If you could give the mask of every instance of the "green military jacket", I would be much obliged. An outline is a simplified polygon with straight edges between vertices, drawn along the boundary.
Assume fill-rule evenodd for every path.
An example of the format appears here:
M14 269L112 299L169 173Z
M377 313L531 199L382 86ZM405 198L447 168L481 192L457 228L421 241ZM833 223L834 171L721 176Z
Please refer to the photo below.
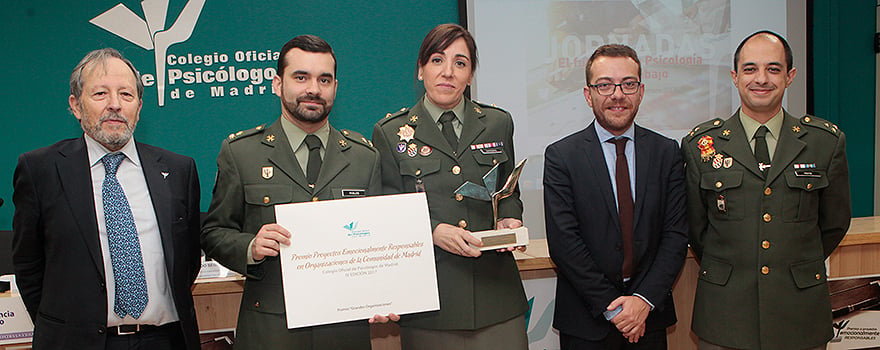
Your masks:
M454 191L467 180L482 185L482 178L495 164L499 164L499 185L503 184L515 165L512 118L506 111L466 100L458 149L452 149L420 100L413 108L389 114L374 126L373 141L381 156L383 189L386 194L424 191L427 196L432 229L442 222L461 227L473 232L495 228L491 203L454 195ZM472 330L499 323L523 314L528 307L516 264L511 252L501 253L486 250L478 259L456 255L434 246L441 311L409 315L401 321L402 325L421 328L452 330ZM523 206L517 189L515 194L499 202L499 218L521 218Z
M320 332L323 327L315 327L287 332L279 257L267 257L260 263L248 266L247 261L249 243L264 224L275 223L274 205L279 204L344 198L351 195L375 195L381 192L380 172L378 153L364 137L352 131L331 129L319 175L314 188L310 188L303 170L297 162L279 120L267 128L259 127L229 135L223 142L217 159L218 171L212 199L202 231L201 243L206 255L235 271L246 276L237 329L236 348L247 349L272 348L311 348L313 331ZM355 328L350 339L359 349L370 349L368 322L360 321L350 327ZM343 329L338 332L323 332L329 337L347 338Z
M810 115L797 119L786 112L770 169L765 170L766 176L759 169L737 112L728 120L714 119L695 127L682 141L682 151L686 164L688 213L690 244L701 263L693 313L693 330L701 339L727 347L749 349L802 349L825 344L832 336L832 316L824 262L845 235L851 219L851 208L844 134L835 125Z

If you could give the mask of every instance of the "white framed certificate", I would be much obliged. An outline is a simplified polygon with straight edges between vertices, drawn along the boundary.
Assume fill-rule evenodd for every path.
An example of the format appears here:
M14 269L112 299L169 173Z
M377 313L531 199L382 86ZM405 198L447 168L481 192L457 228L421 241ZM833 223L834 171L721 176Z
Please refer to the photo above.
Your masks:
M430 221L425 193L406 194L275 205L276 222L291 232L291 246L281 246L280 255L287 323L289 328L294 328L368 319L374 315L403 314L439 310L439 300Z

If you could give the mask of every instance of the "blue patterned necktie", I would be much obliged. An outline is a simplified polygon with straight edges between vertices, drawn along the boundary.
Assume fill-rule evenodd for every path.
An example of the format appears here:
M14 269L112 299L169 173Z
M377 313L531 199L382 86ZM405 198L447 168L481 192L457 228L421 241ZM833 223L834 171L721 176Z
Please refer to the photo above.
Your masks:
M102 196L104 213L115 286L114 312L121 318L128 314L135 318L139 318L146 306L148 299L142 255L132 212L123 190L116 176L119 165L126 155L119 153L106 154L102 159L105 169L105 178L102 185Z

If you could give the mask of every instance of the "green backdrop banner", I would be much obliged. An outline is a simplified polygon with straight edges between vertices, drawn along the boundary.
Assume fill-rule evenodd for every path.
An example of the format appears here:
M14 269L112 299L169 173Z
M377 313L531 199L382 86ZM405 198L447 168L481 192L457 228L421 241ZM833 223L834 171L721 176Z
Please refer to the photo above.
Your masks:
M355 130L370 138L373 123L387 113L413 104L421 93L414 76L418 48L424 35L438 23L458 22L457 1L418 2L395 0L376 2L350 1L305 2L270 0L251 2L224 0L194 0L94 1L72 2L39 0L7 2L0 16L0 35L7 43L0 60L4 91L0 98L6 114L0 119L0 129L6 134L0 154L0 197L6 202L0 209L0 230L12 229L12 178L18 155L66 138L80 137L82 132L75 118L67 111L70 71L87 52L104 46L119 49L141 71L146 88L135 139L195 158L201 178L203 211L208 208L216 172L216 157L221 141L230 133L274 121L280 114L280 104L270 88L280 47L298 34L316 34L332 44L338 60L338 93L330 119L334 127Z

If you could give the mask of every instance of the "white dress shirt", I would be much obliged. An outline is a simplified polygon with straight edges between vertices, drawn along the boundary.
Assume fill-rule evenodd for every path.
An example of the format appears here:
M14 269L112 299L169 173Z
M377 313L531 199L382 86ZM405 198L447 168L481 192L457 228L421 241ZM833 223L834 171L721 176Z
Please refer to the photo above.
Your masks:
M117 178L130 205L140 243L149 300L144 311L138 320L129 315L122 319L114 312L115 284L103 207L102 190L105 173L104 165L101 159L110 151L87 135L84 136L87 148L91 173L93 193L106 282L108 313L107 327L125 324L137 324L160 325L179 320L166 270L163 248L156 215L133 138L119 151L127 157L121 162L117 172Z

